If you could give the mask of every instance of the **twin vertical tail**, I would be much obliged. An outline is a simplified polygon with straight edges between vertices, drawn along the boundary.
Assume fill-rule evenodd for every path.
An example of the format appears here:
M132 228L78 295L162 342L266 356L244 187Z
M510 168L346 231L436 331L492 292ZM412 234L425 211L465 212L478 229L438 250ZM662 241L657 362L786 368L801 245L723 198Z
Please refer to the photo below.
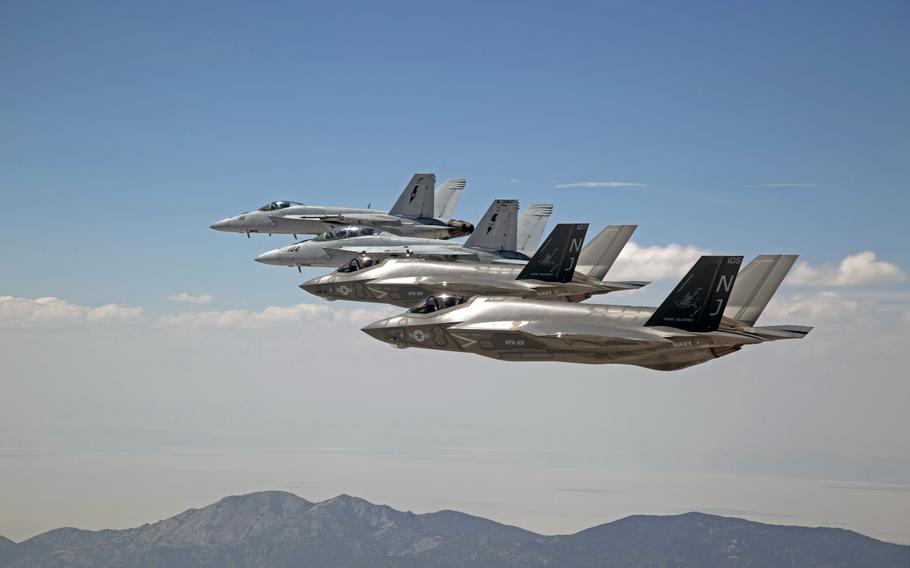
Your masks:
M683 279L646 322L644 326L665 326L693 332L709 332L717 330L732 292L743 257L739 256L702 256Z
M558 224L517 277L518 280L527 279L533 279L548 282L559 282L564 283L572 280L589 224Z
M444 182L435 190L434 201L434 218L450 220L454 215L454 211L464 189L466 184L466 180L461 178L448 179Z
M532 204L525 209L518 218L517 229L517 246L516 251L532 256L537 249L548 221L553 212L554 207L553 204Z
M433 218L435 211L435 199L434 195L435 173L418 173L413 176L388 214L401 217L414 218Z
M754 259L740 271L724 314L727 317L737 320L753 327L757 320L797 259L798 255L779 255L760 255Z
M465 243L465 247L489 251L515 251L517 244L517 216L519 205L516 199L495 199L492 204Z
M597 280L602 280L609 270L637 227L637 225L609 225L599 233L582 249L577 270L586 274Z

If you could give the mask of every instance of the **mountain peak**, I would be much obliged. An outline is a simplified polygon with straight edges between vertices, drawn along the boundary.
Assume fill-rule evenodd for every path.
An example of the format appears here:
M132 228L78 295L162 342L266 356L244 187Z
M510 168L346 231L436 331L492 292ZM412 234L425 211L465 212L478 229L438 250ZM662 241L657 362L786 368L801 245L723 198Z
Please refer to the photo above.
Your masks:
M910 547L884 543L853 532L835 529L777 526L695 512L671 516L634 516L569 535L551 537L450 510L426 514L404 512L343 493L315 504L289 492L267 491L227 497L200 509L191 509L165 520L128 530L81 531L77 529L57 529L19 544L0 538L0 568L116 565L125 568L178 565L207 566L382 566L386 567L441 566L528 568L569 565L578 568L639 567L661 565L736 567L790 565L808 566L905 567L910 565Z

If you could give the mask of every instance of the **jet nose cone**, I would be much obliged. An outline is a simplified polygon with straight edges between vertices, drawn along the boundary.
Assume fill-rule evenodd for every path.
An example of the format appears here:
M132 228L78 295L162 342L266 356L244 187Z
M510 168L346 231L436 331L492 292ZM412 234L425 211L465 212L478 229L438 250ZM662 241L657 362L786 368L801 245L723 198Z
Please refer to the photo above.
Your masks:
M323 294L320 293L321 283L321 278L316 278L306 281L299 285L300 288L307 292L318 296Z
M231 220L230 218L228 218L217 221L210 226L211 229L216 230L223 231L227 230L230 224Z
M254 259L257 262L270 265L276 266L283 265L282 258L282 251L279 249L274 249L261 254Z
M402 330L396 326L388 327L392 318L385 318L364 326L361 330L375 339L395 345L400 343L404 336Z

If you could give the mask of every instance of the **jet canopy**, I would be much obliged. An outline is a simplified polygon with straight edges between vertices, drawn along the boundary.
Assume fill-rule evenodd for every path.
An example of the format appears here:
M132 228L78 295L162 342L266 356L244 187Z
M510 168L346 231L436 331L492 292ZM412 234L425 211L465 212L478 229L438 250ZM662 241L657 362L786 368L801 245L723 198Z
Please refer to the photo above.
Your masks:
M457 306L466 303L468 299L463 296L452 294L441 294L436 296L432 295L427 297L423 302L409 310L410 313L422 314L426 314L435 312Z
M273 201L266 204L258 209L260 211L273 211L295 206L303 205L302 203L290 201Z
M376 265L380 264L385 259L376 260L366 255L362 255L359 257L351 259L348 263L336 269L336 272L341 273L350 273Z
M351 227L344 227L331 231L327 231L312 239L315 241L326 241L364 236L370 236L379 234L381 232L373 228L349 226Z

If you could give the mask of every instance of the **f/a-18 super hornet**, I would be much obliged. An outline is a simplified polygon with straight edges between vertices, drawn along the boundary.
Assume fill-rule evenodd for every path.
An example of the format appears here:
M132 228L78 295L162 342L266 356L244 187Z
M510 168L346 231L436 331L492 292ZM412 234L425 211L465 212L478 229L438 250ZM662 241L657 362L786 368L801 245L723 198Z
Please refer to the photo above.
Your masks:
M582 247L588 224L560 224L554 229L531 259L524 265L494 263L437 261L409 258L389 258L372 265L372 259L357 259L333 273L310 280L300 285L304 290L329 300L341 299L383 303L406 307L413 306L428 297L446 293L461 299L476 295L494 295L580 302L596 294L641 288L646 282L607 282L601 281L635 229L635 225L608 226L588 246Z
M509 361L557 361L583 363L618 363L665 371L681 369L733 353L745 345L803 337L813 328L793 325L757 326L756 321L796 259L796 255L761 255L752 262L737 276L742 256L703 256L658 308L548 302L507 297L474 297L463 302L445 295L429 298L406 313L375 322L363 328L364 332L396 347L414 347L467 352Z
M468 222L452 219L455 206L465 185L465 179L449 179L434 192L435 173L414 175L390 211L358 208L314 206L291 201L273 201L256 210L218 221L210 226L214 230L242 233L296 234L318 234L342 226L351 225L368 226L399 235L446 239L470 234L474 227Z
M552 204L537 204L531 206L517 218L518 201L513 199L496 199L465 243L401 236L366 227L349 226L326 232L316 237L266 252L256 257L256 261L271 265L297 267L307 266L336 267L347 265L356 259L368 257L375 261L387 257L428 258L440 260L469 260L483 262L503 260L530 260L525 251L527 247L536 248L545 225L553 209Z

